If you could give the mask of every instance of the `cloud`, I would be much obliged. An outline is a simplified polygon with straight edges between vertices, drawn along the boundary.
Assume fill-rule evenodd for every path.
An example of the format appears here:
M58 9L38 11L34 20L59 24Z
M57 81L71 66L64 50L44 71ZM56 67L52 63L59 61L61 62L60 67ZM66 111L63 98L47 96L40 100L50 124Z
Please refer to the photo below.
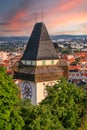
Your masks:
M84 7L86 6L86 0L60 0L62 1L57 0L53 1L54 0L43 0L45 1L38 0L34 1L36 0L14 0L19 3L19 4L12 9L11 7L11 9L3 21L0 22L0 28L3 28L3 30L9 30L7 34L6 32L6 35L10 33L10 30L13 30L12 33L17 34L16 31L16 30L20 30L18 32L23 35L25 31L29 33L31 33L31 28L33 28L33 24L35 23L34 16L34 12L37 12L38 14L38 20L36 21L42 21L41 15L41 11L45 12L44 13L44 17L45 17L43 21L44 21L50 33L58 32L58 29L60 33L64 28L66 30L66 26L69 31L75 24L75 29L79 29L77 28L76 28L79 24L86 23L87 19L87 11L84 11ZM81 27L85 29L85 24L81 25L80 24L79 28ZM68 31L64 31L66 32ZM4 21L6 22L3 22ZM73 31L72 32L73 34Z
M68 11L73 9L77 7L84 2L82 1L84 0L67 0L66 2L62 3L62 4L59 9L61 11Z
M75 30L67 31L68 30L64 31L53 33L57 35L66 34L75 34L82 33L82 31L80 30Z
M33 1L31 0L22 0L17 4L19 5L15 7L11 10L10 11L6 18L7 18L8 22L9 21L13 18L16 17L17 14L19 14L19 12L24 12L26 15L27 10L30 11L33 4Z
M5 33L10 32L20 32L22 30L2 30L2 32L7 32Z
M87 29L87 23L83 23L79 25L80 27L85 28Z
M2 22L1 24L0 22L0 26L6 26L11 24L9 23Z
M21 29L29 27L31 24L30 23L32 22L32 18L33 16L31 14L31 10L33 9L31 9L33 5L33 2L35 1L29 0L21 0L18 5L17 8L16 6L14 10L14 8L9 12L10 13L6 15L8 16L6 16L4 21L7 21L5 22L1 22L0 25L1 26L6 29L8 30L9 29L17 30L18 29L23 28Z

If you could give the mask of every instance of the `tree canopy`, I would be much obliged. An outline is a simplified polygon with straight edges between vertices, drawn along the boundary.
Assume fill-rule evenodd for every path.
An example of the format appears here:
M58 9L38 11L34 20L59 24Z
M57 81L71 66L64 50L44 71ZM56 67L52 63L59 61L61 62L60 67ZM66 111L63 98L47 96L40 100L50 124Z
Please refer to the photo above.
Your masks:
M25 121L25 125L23 130L28 130L26 129L33 130L59 130L78 130L78 129L80 126L83 119L86 114L86 110L87 98L87 93L83 88L79 88L73 84L66 82L66 80L65 79L61 79L61 81L53 86L54 87L47 86L48 95L41 103L36 106L28 105L32 107L26 107L27 103L25 103L24 108L22 104L22 111L26 109L26 116L23 116Z
M21 116L19 102L20 102L19 97L19 91L18 89L14 83L11 77L7 75L4 67L0 67L0 129L3 130L21 130L21 129L24 124L23 120Z
M47 94L48 94L46 98L39 104L35 106L32 105L29 99L21 100L20 102L19 94L19 90L14 83L11 77L7 75L5 69L2 67L0 67L0 129L3 130L79 130L86 130L87 128L87 90L86 90L82 87L79 88L73 84L72 84L68 82L63 78L53 86L52 87L48 86L46 86Z

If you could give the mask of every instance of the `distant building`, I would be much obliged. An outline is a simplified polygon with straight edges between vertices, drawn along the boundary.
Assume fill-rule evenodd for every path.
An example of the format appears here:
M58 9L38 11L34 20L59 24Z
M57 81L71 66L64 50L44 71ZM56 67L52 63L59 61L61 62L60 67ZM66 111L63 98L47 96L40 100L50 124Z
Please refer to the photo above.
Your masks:
M7 57L7 52L5 52L1 51L0 54L0 64L3 64L3 61L6 60L7 60L8 56Z

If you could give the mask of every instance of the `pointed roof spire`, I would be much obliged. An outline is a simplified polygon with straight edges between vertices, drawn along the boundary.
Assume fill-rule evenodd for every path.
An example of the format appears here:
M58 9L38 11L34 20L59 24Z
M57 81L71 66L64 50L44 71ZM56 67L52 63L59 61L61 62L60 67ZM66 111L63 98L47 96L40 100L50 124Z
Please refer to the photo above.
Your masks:
M33 30L30 38L27 45L26 49L22 58L22 60L45 60L58 59L58 57L57 53L54 48L53 44L50 38L44 23L36 23Z

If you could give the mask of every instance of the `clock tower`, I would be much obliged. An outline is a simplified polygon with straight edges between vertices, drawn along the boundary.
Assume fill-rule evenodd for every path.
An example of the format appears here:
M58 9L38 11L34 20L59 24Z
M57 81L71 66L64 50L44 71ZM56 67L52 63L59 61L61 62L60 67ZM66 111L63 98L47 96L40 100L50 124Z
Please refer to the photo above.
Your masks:
M57 64L61 61L59 61L57 52L55 50L52 42L50 38L44 23L36 23L33 30L30 38L28 42L27 46L21 59L18 64L18 66L16 70L15 68L14 75L14 79L16 79L18 80L20 85L19 84L21 91L21 96L24 98L30 98L32 103L33 104L35 105L39 103L43 99L44 99L46 95L46 91L45 88L48 84L50 85L54 85L60 78L60 77L64 75L64 70Z

